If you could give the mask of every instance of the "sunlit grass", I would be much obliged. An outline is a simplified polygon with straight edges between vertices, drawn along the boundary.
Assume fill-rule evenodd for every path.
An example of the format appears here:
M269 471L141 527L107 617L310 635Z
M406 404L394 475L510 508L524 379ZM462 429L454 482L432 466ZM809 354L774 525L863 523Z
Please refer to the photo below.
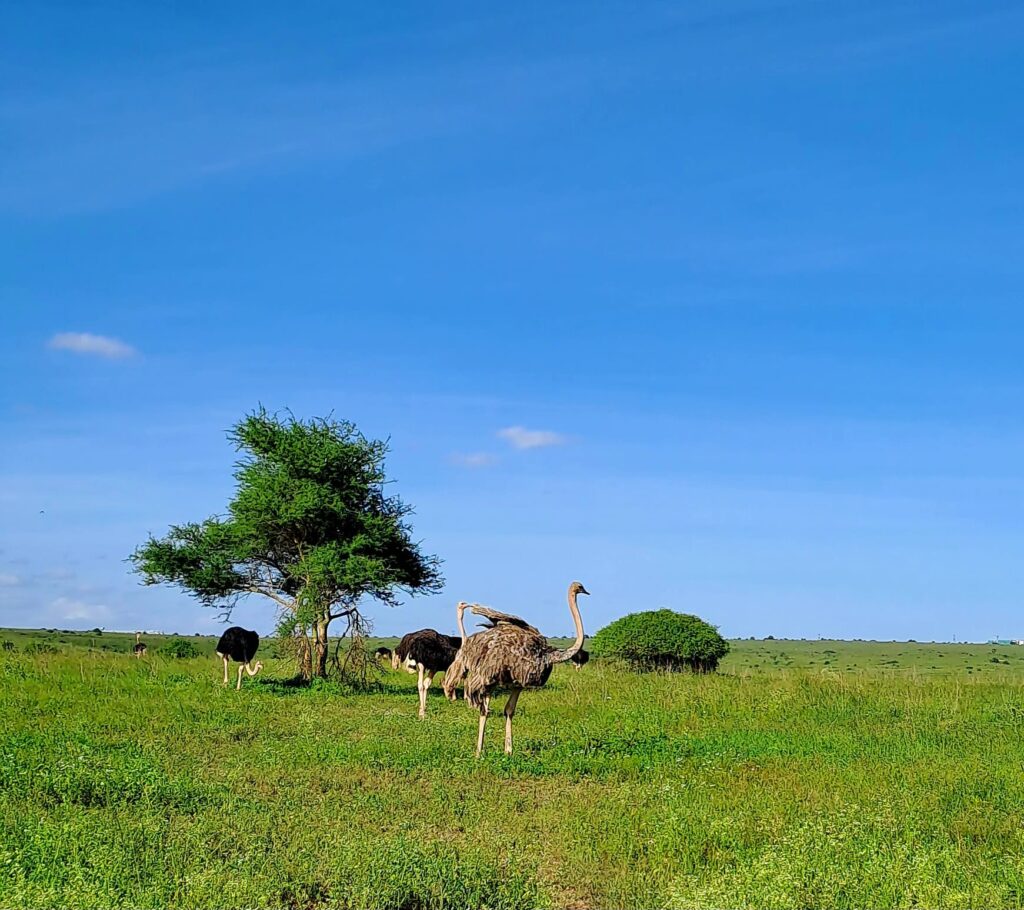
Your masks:
M975 674L990 646L918 646L904 669L883 665L907 644L740 642L719 676L636 675L593 662L580 672L558 667L547 689L524 694L515 722L516 755L501 754L501 713L492 717L484 760L472 759L476 715L432 692L425 721L417 719L414 677L387 672L374 692L358 695L333 684L303 690L280 685L292 667L277 660L239 692L219 686L220 669L211 658L175 661L69 648L61 655L0 652L0 906L51 907L725 907L1017 906L1024 903L1024 670L1015 653ZM801 668L751 667L784 650ZM806 665L827 649L849 672Z

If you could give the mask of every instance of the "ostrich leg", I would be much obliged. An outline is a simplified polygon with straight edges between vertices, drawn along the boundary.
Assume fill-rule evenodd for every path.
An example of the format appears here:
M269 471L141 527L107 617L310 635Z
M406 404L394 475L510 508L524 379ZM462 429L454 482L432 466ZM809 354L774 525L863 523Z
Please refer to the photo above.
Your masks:
M222 657L223 663L224 674L223 685L227 685L229 681L228 674L228 666L229 662L227 657Z
M511 755L513 750L512 727L512 719L515 713L517 701L523 689L514 689L510 695L504 709L505 719L505 753Z
M236 690L240 690L241 686L242 676L245 666L244 664L239 664L237 685L236 686Z
M490 696L485 696L480 708L480 715L477 744L476 757L480 758L483 749L485 726L489 710L489 706Z
M417 683L419 699L419 718L425 717L426 709L426 692L424 676L424 666L420 663L418 666L418 683Z
M425 716L428 693L428 691L431 686L435 671L426 670L423 683L422 702L421 716Z

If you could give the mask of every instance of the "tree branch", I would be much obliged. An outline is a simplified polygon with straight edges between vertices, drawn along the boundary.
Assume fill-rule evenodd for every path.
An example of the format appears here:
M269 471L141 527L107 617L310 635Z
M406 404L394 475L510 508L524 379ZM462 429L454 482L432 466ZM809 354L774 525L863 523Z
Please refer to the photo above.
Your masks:
M293 609L293 603L274 593L258 586L248 586L244 589L249 593L254 593L269 597L283 607L287 609Z
M354 606L339 613L328 613L328 619L331 621L342 617L349 616L356 612L358 608Z

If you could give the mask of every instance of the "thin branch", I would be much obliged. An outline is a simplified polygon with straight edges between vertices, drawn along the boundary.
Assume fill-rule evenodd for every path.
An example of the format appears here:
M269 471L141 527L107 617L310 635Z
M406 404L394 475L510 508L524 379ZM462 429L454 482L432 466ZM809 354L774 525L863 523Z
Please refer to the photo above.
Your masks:
M263 595L269 597L283 607L290 610L294 610L294 601L289 601L278 595L259 586L249 586L244 589L250 593L254 593Z

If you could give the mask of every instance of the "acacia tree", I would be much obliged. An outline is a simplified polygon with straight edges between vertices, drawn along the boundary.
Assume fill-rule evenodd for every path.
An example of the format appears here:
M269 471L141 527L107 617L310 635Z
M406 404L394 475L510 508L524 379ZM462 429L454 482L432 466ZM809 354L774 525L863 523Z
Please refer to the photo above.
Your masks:
M239 422L227 436L244 455L235 465L236 491L225 516L172 527L163 538L151 537L129 557L145 584L165 583L181 587L207 606L221 607L228 616L239 599L253 594L268 597L280 607L280 634L301 632L303 645L299 650L299 671L304 679L327 675L328 627L333 620L345 617L361 626L360 601L367 596L394 606L400 593L435 593L443 587L438 558L422 553L407 521L412 509L397 497L385 495L384 459L388 451L387 442L366 439L352 423L329 418L306 421L270 414L262 407Z

